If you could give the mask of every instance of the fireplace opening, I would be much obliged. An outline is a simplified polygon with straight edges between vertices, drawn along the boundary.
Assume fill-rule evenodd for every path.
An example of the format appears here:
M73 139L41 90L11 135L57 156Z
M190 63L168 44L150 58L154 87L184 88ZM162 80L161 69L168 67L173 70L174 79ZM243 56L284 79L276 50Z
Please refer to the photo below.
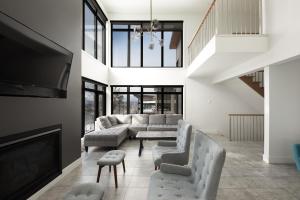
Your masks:
M11 135L0 138L0 186L1 190L0 195L0 199L15 200L26 199L50 182L62 173L61 150L61 135L62 129L61 124L47 127L21 133Z

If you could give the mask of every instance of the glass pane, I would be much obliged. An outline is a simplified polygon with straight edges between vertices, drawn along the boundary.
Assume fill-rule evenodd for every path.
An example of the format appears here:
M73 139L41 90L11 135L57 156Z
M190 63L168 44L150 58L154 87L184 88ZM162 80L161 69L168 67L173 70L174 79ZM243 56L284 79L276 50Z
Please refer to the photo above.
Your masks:
M130 37L131 38L130 43L130 66L139 67L141 66L141 37L135 37L135 35L132 31Z
M130 92L141 92L141 87L130 87Z
M104 110L105 104L104 95L99 95L98 105L99 107L98 106L99 116L101 116L105 115Z
M161 39L161 33L159 32L153 32L154 36L152 41L150 32L146 32L144 33L143 42L143 66L146 67L160 67L161 65L161 47L157 38ZM149 44L154 45L153 48L154 49L149 49Z
M85 91L85 133L89 132L94 130L95 110L95 94L92 92Z
M127 94L114 94L113 97L113 114L127 114Z
M182 92L182 87L164 87L164 92Z
M95 84L93 83L88 82L84 82L85 86L85 88L90 89L95 89Z
M113 92L127 92L127 87L113 87Z
M141 95L139 94L131 94L130 97L130 114L137 114L141 113Z
M117 24L113 24L112 28L113 26L113 29L128 29L128 25Z
M113 32L113 39L112 37L113 43L113 66L121 67L125 67L129 64L127 63L128 55L128 32L123 32L117 31L119 32Z
M151 87L153 88L144 87L143 90L143 92L161 92L161 87Z
M143 113L146 114L157 114L161 113L161 95L153 94L144 94L143 97Z
M165 94L164 97L164 114L181 114L182 112L182 108L181 100L182 96L181 95L173 94Z
M164 66L171 67L181 66L181 32L164 32Z
M105 91L106 87L101 85L97 85L97 90L100 91Z
M85 6L85 28L84 26L85 32L84 36L85 44L85 51L89 53L91 55L95 57L95 17L91 10L90 9L87 5L86 3Z
M97 23L97 30L98 28L97 33L97 56L98 60L101 60L99 61L104 62L104 56L103 52L105 51L104 46L104 30L105 30L101 23L98 20Z

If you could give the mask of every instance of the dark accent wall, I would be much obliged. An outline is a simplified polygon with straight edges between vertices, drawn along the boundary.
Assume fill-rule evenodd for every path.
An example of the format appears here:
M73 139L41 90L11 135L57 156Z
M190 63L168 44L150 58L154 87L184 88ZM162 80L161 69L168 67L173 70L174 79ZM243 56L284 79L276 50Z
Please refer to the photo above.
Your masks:
M82 30L82 0L28 0L24 1L16 0L0 0L0 10L21 22L73 52L74 55L71 69L71 73L69 81L67 98L65 99L18 97L0 97L0 137L3 136L56 124L62 124L63 131L62 134L62 166L65 167L80 157L81 113L81 52Z

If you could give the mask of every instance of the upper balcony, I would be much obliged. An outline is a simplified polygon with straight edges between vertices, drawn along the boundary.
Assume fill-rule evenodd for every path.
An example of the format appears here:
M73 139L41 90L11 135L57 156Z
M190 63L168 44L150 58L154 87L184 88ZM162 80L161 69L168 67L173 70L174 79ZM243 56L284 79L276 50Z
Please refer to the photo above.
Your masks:
M204 77L211 76L245 61L255 56L260 53L267 51L268 45L267 36L263 34L262 27L262 0L214 0L207 12L204 18L192 40L188 48L189 61L189 65L187 73L187 77L195 77L199 76Z

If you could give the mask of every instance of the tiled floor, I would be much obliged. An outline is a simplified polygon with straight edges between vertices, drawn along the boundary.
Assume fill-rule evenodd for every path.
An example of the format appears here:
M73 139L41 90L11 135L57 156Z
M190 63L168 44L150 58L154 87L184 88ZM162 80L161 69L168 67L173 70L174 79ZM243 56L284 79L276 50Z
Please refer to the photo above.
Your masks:
M263 148L262 143L246 142L230 142L225 138L221 136L211 136L226 148L227 152L227 156L223 170L217 198L219 200L300 200L300 174L293 165L271 165L265 164L262 160L262 152ZM118 165L118 176L119 188L115 190L114 185L113 173L109 174L108 167L102 169L100 181L106 187L104 200L142 200L146 199L148 190L149 178L154 169L151 152L151 148L157 141L146 141L144 144L145 148L141 157L138 157L138 141L134 140L128 140L122 144L120 148L126 151L126 173L124 174L122 169L122 165ZM54 187L38 199L43 200L50 200L61 199L64 194L75 184L85 182L95 182L98 168L96 164L97 159L102 156L105 151L104 149L90 148L89 153L82 153L82 165L72 172Z

